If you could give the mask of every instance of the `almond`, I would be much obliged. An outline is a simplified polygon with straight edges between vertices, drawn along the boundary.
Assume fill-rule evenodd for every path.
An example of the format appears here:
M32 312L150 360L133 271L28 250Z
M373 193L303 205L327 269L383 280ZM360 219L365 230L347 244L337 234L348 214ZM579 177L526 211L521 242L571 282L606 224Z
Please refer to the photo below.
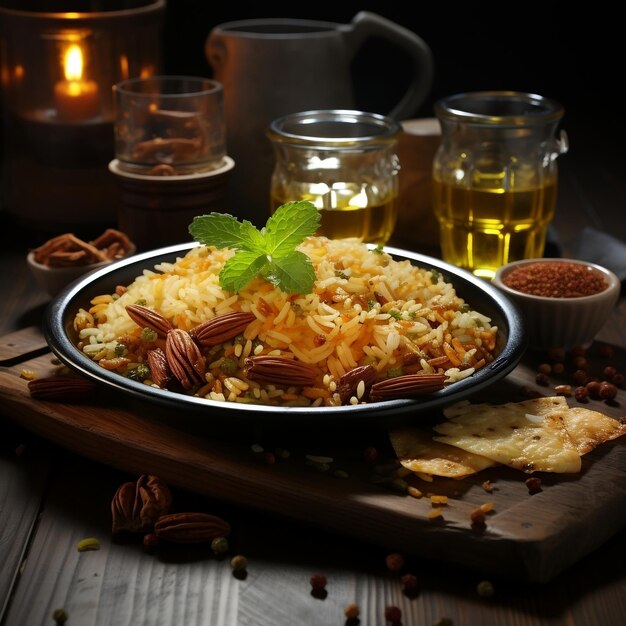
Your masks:
M152 475L141 475L137 481L123 483L117 490L111 502L112 524L112 534L119 534L123 532L147 532L152 530L157 519L169 512L172 500L170 489L159 477Z
M126 311L131 319L142 328L148 327L157 333L159 337L164 338L173 327L172 323L161 314L147 307L140 305L133 304L126 306Z
M141 475L136 484L136 489L141 501L141 509L139 514L141 526L144 531L152 528L158 518L168 513L172 502L172 496L169 488L159 477L152 475Z
M112 525L112 532L117 535L123 532L139 532L141 524L139 516L139 508L137 500L138 492L137 494L136 483L130 482L126 482L119 487L114 495L111 503Z
M246 358L244 362L244 373L249 379L276 385L295 386L311 386L315 383L316 375L316 371L314 367L308 364L288 358L276 356L259 355Z
M337 387L337 392L339 393L342 403L345 404L349 401L351 397L356 396L359 383L363 380L364 386L364 396L367 395L371 386L377 378L377 369L372 365L366 365L357 367L351 370L342 376L338 382Z
M410 374L391 378L378 382L372 385L370 391L370 401L375 402L392 399L408 398L431 393L444 388L445 378L445 374Z
M152 381L159 387L163 389L167 388L172 378L172 373L167 361L165 353L159 348L147 351L146 357L147 363L150 370Z
M90 399L98 389L97 385L90 380L83 378L79 378L59 375L32 379L28 384L29 391L32 398L40 400L66 402L79 401Z
M166 337L165 354L167 363L175 378L179 381L183 388L188 390L204 381L205 364L205 360L198 347L194 342L189 333L181 329L173 329L168 332Z
M243 332L250 323L257 318L253 313L237 312L222 315L202 323L190 331L190 334L195 341L204 346L213 346L224 342L235 337Z

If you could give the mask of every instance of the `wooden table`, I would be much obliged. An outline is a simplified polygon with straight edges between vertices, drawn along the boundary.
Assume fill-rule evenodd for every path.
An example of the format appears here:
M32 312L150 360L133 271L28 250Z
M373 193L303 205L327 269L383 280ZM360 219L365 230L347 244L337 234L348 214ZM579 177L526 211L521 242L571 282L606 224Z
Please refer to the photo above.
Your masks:
M227 559L219 559L203 548L183 548L152 555L136 543L120 544L111 540L109 505L117 486L134 476L75 454L23 428L6 414L0 419L3 435L0 441L0 622L3 626L52 625L54 610L65 609L69 624L164 625L170 624L225 626L301 624L306 626L346 624L344 609L350 602L359 605L362 626L385 625L385 606L399 606L403 625L453 624L457 626L619 626L626 624L626 529L546 584L531 584L503 577L489 577L496 594L487 598L476 593L481 574L447 563L408 556L410 569L419 577L420 592L415 598L403 594L397 575L385 567L386 548L320 530L312 519L310 524L174 488L177 510L216 511L232 523L232 549L248 558L247 577L235 578ZM623 201L620 162L602 163L593 158L593 136L580 133L580 152L563 158L559 209L554 223L566 255L569 241L587 223L626 239L624 220L619 217ZM3 276L0 283L0 336L37 323L49 298L35 286L24 260L27 247L37 242L33 233L9 231L6 216L1 215ZM598 338L626 348L626 300L622 300ZM328 577L325 598L312 596L309 578L318 573ZM77 542L86 537L97 537L102 544L99 551L77 552Z

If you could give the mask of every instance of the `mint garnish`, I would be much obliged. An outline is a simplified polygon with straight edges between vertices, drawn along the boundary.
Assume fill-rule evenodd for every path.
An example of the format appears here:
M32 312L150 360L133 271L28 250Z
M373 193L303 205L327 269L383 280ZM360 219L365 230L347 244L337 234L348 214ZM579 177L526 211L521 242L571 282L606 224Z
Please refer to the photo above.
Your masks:
M315 279L315 272L309 257L296 249L306 237L314 234L318 229L320 214L313 204L307 201L295 201L279 206L260 231L248 220L239 221L229 214L213 213L195 217L188 229L193 238L202 244L219 248L230 248L236 251L234 256L227 260L220 274L220 286L227 291L238 292L257 276L261 276L287 293L307 294L311 292Z

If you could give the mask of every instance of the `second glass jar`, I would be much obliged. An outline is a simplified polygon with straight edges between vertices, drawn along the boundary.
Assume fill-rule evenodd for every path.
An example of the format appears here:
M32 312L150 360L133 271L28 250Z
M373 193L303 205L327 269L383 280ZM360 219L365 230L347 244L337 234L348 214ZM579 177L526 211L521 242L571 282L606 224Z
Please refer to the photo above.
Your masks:
M396 223L399 163L395 151L401 127L394 119L378 114L347 110L317 110L290 114L272 121L267 135L272 142L276 160L270 187L270 211L289 201L310 200L321 213L321 224L318 234L334 239L346 239L383 245L390 239Z

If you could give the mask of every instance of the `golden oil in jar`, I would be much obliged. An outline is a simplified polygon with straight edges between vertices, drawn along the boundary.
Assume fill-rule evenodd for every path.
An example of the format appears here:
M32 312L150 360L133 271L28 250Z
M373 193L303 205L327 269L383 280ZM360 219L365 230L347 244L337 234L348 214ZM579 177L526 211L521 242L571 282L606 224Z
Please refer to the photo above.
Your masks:
M517 181L511 188L508 176L502 175L475 176L471 187L460 186L435 176L433 180L433 197L435 214L439 221L442 256L448 263L471 270L476 276L491 279L499 267L511 261L543 256L548 225L552 221L556 205L557 180L555 175L538 186Z
M568 150L567 136L563 130L557 138L554 133L564 112L562 106L554 101L535 94L507 91L485 91L456 94L435 102L435 111L442 127L442 140L433 162L433 203L435 215L439 221L442 258L447 262L469 270L479 277L491 279L499 267L511 261L543 256L548 226L554 217L557 195L557 157Z
M334 239L346 239L385 246L391 237L397 220L398 173L399 163L395 150L402 127L397 121L378 114L348 110L318 110L290 114L272 121L267 135L272 142L276 159L270 186L270 211L289 201L307 200L313 203L322 215L318 234Z
M384 245L390 238L396 223L396 196L389 192L386 198L372 197L371 192L366 186L353 183L333 183L330 187L324 183L302 183L292 182L284 188L273 188L271 195L271 212L286 202L297 200L307 200L313 203L321 214L320 226L316 234L333 239L348 239L360 242Z

